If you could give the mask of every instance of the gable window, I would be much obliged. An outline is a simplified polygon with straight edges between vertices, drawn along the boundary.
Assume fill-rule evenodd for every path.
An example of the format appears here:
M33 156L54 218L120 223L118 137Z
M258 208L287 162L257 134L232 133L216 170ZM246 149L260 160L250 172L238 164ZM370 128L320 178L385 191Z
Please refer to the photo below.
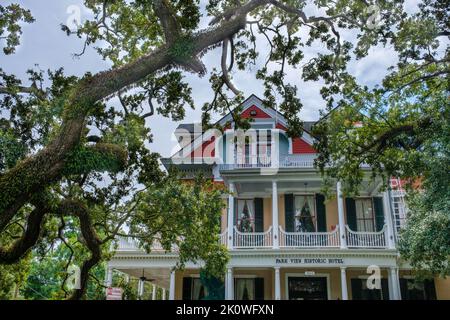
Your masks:
M371 198L360 198L355 200L356 217L357 229L358 231L367 232L375 232L375 218L372 200Z
M294 220L294 224L295 232L317 232L317 223L315 205L315 200L313 195L294 195L294 207L295 211Z

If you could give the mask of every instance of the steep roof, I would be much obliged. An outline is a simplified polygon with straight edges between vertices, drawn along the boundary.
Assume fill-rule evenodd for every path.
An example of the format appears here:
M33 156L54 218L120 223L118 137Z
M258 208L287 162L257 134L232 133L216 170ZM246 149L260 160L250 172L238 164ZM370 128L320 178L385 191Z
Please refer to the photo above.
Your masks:
M183 123L178 125L177 130L185 130L191 133L195 132L194 131L194 126L196 125L200 125L200 123ZM313 132L312 131L312 127L320 120L316 121L304 121L303 124L303 129L309 133ZM254 94L251 94L247 99L246 98L242 104L243 105L245 105L253 99L259 100L260 103L263 104L263 100ZM275 109L271 107L265 107L275 112L281 117L284 119L284 115L282 113ZM227 114L215 123L218 123L222 122L226 119L229 114Z

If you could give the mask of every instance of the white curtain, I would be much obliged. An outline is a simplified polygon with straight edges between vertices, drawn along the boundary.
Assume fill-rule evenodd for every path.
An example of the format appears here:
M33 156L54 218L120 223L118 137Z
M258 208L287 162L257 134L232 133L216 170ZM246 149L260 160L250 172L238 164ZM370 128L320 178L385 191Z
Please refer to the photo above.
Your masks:
M237 217L238 221L237 222L238 230L242 232L255 232L255 216L254 203L253 199L238 199L238 208ZM246 207L246 212L244 211Z
M200 279L196 278L193 278L192 281L193 285L192 286L192 299L195 300L199 300L203 298L206 294L205 289L202 284Z
M371 232L375 231L374 214L372 207L372 199L356 199L355 202L357 221L357 231Z
M236 279L236 300L242 300L246 299L250 300L254 300L254 283L255 283L254 279Z
M297 195L294 197L295 215L295 232L316 232L315 205L314 196L310 195ZM309 220L307 219L308 215L304 215L306 214L309 208L309 216L312 218Z

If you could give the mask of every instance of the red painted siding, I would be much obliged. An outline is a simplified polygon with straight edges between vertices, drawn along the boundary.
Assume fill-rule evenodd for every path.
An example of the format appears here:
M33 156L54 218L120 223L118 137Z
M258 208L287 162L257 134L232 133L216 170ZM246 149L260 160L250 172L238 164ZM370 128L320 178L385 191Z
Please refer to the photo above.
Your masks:
M297 137L298 138L294 138L292 144L293 154L305 154L316 153L316 151L312 146L307 143L302 139Z
M253 105L244 111L241 115L242 118L271 118L269 115L259 108L257 106ZM252 116L250 113L253 111L257 112L256 113L256 115Z
M203 142L200 152L200 147L199 147L192 152L190 156L190 157L194 158L199 157L214 157L215 155L214 143L215 139L213 136L212 138L208 140ZM207 149L205 154L205 149L209 146L208 151ZM211 146L209 145L214 144Z
M297 137L292 140L292 148L293 154L307 154L316 153L316 150L310 145L302 139ZM275 128L286 131L288 130L281 124L277 123Z

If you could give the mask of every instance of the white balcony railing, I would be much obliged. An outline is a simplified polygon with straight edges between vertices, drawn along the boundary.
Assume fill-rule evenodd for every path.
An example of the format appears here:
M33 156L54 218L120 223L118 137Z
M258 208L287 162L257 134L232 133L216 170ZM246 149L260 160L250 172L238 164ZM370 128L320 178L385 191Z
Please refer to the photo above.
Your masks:
M117 244L117 250L122 251L133 251L140 250L139 247L138 241L134 238L130 237L119 236L116 238Z
M270 167L271 165L271 157L268 155L247 155L243 156L236 156L234 160L233 167L236 168L259 168Z
M287 232L279 225L279 236L280 242L279 244L281 248L340 248L340 238L339 229L329 232ZM346 234L347 246L350 248L387 248L386 235L387 226L385 224L380 232L359 232L350 230L346 225ZM258 232L248 233L240 232L234 225L233 234L233 248L239 249L246 248L272 248L273 244L273 230L271 225L266 232ZM118 236L116 240L117 246L116 251L143 251L137 240L131 237ZM225 231L219 235L219 241L223 246L228 246L228 232ZM166 252L158 241L154 241L151 250L153 252ZM172 251L177 252L178 248L173 246Z
M286 167L305 168L312 168L314 165L314 159L316 158L316 154L288 154L290 155L286 155L280 156L280 167Z
M227 240L228 236L228 233L226 229L224 232L220 234L219 239L220 244L225 245L223 246L227 246L228 238Z
M331 232L285 232L280 225L280 247L289 247L294 248L298 247L302 248L307 247L339 247L340 245L339 233L338 228Z
M236 156L233 163L220 164L218 169L222 170L245 169L258 168L269 168L273 167L278 168L286 168L290 167L297 168L313 168L314 164L315 154L291 154L289 155L282 155L273 157L269 155L256 155Z
M234 248L257 248L272 247L272 227L269 227L268 231L262 232L245 233L238 231L235 225L234 230Z
M375 232L360 232L352 231L346 224L346 233L347 243L348 247L363 248L386 248L386 225L384 225L381 231Z
M119 236L116 238L117 246L116 250L119 251L144 251L144 249L140 247L138 240L132 237ZM154 240L151 247L151 251L154 252L164 252L166 251L158 240ZM172 249L172 251L176 251L179 249L174 245Z

